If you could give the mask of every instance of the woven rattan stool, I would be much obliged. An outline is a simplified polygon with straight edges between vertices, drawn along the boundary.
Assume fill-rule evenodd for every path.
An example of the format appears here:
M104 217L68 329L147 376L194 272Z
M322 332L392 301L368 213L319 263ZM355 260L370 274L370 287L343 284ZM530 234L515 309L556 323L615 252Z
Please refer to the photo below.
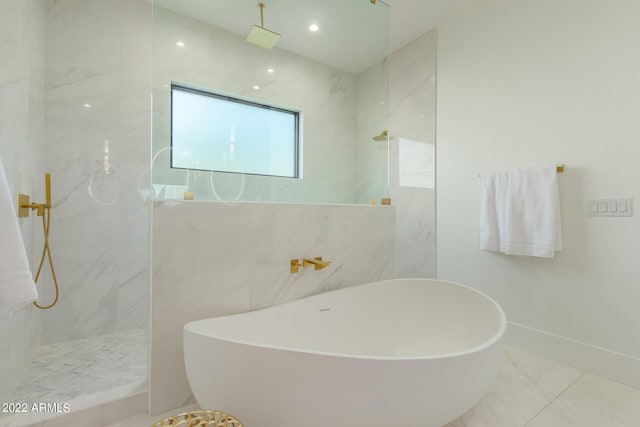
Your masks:
M173 416L164 419L151 425L150 427L164 427L168 426L177 427L244 427L240 421L231 415L220 411L212 410L201 410L199 411L195 411L183 413Z

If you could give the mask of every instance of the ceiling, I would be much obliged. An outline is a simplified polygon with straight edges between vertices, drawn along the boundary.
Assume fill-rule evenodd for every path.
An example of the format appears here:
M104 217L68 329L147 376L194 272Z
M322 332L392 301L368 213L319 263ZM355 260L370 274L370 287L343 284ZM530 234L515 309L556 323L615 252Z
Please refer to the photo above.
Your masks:
M266 5L264 10L265 28L283 34L276 47L352 73L360 73L386 56L388 51L393 52L432 29L447 15L462 5L474 0L391 0L379 1L374 5L367 0L263 0ZM260 23L258 0L153 0L154 5L216 26L245 37L253 25ZM307 27L316 22L321 29L313 34Z
M435 28L447 17L455 13L459 9L477 2L477 0L384 0L390 7L390 36L389 47L391 52L395 51L429 31Z

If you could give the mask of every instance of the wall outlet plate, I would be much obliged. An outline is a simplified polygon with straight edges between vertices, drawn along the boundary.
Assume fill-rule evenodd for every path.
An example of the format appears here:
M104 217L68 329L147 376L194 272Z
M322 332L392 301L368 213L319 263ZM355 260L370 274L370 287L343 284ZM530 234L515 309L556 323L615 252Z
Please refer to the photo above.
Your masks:
M587 202L587 215L593 217L629 217L633 216L633 198L625 198L621 199L592 199Z

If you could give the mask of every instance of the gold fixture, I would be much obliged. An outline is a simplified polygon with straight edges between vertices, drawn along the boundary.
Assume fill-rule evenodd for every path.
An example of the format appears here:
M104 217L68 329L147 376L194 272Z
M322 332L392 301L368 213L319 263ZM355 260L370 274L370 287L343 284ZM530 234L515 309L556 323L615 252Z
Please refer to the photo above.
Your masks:
M194 193L189 191L185 191L183 196L184 198L184 200L194 200Z
M22 194L19 194L18 197L18 217L28 217L30 214L30 209L32 206L30 203L30 196Z
M377 142L384 141L388 139L388 132L387 130L383 130L380 135L379 135L372 137L373 140Z
M316 257L312 259L311 258L307 258L303 259L303 262L302 266L306 268L309 267L313 265L314 266L316 271L324 268L328 266L333 262L329 261L323 261L322 257Z
M376 3L377 0L371 0L369 1L373 4L377 4Z
M293 275L293 273L298 273L300 268L301 267L308 268L306 267L314 266L315 271L325 268L330 265L333 261L323 261L322 257L316 257L314 258L306 258L302 260L302 264L298 259L290 259L290 271Z
M37 215L42 217L44 238L44 243L42 255L37 272L33 281L37 284L46 256L48 259L55 289L55 297L51 304L44 306L34 302L33 303L38 309L48 309L54 306L57 302L59 298L59 286L53 263L49 241L49 235L51 219L51 177L50 173L45 173L45 203L30 203L30 199L28 195L20 194L18 199L19 203L18 217L28 217L31 210L37 210Z
M35 203L30 203L30 196L22 194L18 194L18 200L19 206L18 217L28 217L30 214L30 210L37 210L37 216L44 216L45 209L49 209L51 206L51 178L50 173L45 173L45 203L41 204Z
M290 261L290 271L293 275L293 273L298 273L301 266L301 265L298 259L293 259L291 260Z
M264 28L264 10L265 4L261 2L257 4L259 5L260 11L261 22L260 26L254 25L246 38L246 41L269 50L277 43L281 36L280 34L270 30Z
M384 205L391 205L391 199L389 198L382 198L381 200L381 204Z
M30 210L37 210L37 216L44 216L44 209L47 207L46 204L30 203L30 196L22 194L19 194L19 210L18 217L30 217Z
M556 166L556 172L559 173L563 173L565 168L565 166L564 164L560 164ZM478 173L478 177L480 176Z
M151 427L182 426L221 427L243 427L243 423L233 416L224 412L213 410L199 410L180 414L166 418L151 425Z

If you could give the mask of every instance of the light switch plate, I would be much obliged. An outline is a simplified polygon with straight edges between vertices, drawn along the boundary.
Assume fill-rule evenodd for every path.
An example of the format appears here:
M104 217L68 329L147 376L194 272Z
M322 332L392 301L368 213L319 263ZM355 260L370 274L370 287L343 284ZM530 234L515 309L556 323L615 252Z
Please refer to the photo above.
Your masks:
M622 199L592 199L587 201L587 215L593 217L629 217L633 216L633 198L624 198Z

